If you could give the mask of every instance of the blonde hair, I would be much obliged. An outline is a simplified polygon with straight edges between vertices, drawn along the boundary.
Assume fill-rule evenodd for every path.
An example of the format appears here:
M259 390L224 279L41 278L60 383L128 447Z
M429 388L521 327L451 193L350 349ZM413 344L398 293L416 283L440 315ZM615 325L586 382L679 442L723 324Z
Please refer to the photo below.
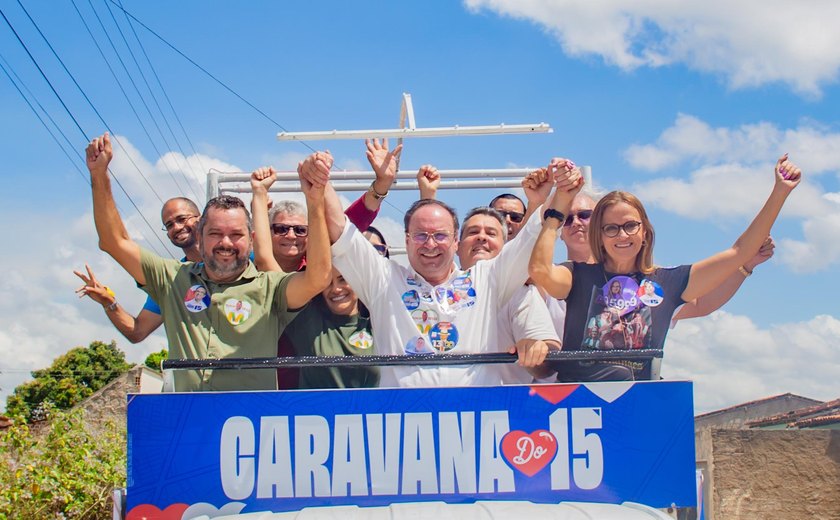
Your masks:
M645 274L650 274L655 268L652 260L655 235L654 229L640 200L632 193L621 191L612 191L598 201L593 211L590 222L589 243L591 250L596 261L601 264L605 263L607 256L602 237L603 218L606 209L619 203L625 203L637 210L642 225L643 233L642 247L636 258L636 270Z

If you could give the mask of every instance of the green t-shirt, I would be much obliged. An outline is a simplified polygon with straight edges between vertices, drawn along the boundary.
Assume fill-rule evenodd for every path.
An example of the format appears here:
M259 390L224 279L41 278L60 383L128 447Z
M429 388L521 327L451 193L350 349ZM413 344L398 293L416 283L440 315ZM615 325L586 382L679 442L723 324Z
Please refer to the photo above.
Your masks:
M291 275L278 272L259 272L251 262L239 278L229 283L215 284L207 278L203 264L162 258L146 250L141 250L141 263L146 282L144 289L160 306L169 346L169 357L175 359L242 358L275 357L277 341L286 326L298 313L287 310L285 290ZM175 370L175 391L276 390L276 371L272 369L253 370Z
M297 356L361 356L374 354L373 343L369 318L358 314L351 316L333 314L326 305L321 295L312 300L298 315L284 332L294 347ZM379 369L375 367L342 367L314 368L301 368L300 375L299 388L346 388L377 387L379 380Z

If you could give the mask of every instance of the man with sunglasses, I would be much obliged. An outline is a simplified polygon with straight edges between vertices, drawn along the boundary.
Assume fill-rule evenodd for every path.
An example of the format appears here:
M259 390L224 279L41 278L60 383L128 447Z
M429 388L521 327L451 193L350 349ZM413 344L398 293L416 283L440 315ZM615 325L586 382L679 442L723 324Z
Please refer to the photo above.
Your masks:
M296 201L283 200L274 204L269 211L269 219L272 241L272 251L274 259L284 272L294 272L303 270L306 265L306 253L308 233L308 225L305 207ZM378 215L378 212L394 181L402 148L401 144L390 151L387 139L372 139L365 141L367 159L375 174L375 178L365 193L349 205L345 212L349 220L361 231L366 231ZM255 262L259 269L271 264L271 259L256 257ZM252 206L252 212L258 210Z
M370 311L375 340L374 347L378 354L411 355L422 353L468 353L497 352L510 346L500 345L496 329L499 310L528 279L526 263L543 220L538 216L524 224L518 235L499 255L466 271L459 269L454 262L458 241L458 221L454 209L439 201L426 199L416 201L406 213L404 219L408 268L380 256L342 214L337 195L328 185L326 195L327 214L334 264ZM496 385L502 383L499 373L482 365L427 367L402 365L381 368L380 386L433 386ZM332 162L321 153L321 159L310 157L304 163L301 174L306 178L323 178L328 176ZM578 171L558 173L556 183L558 191L568 192L583 182ZM555 182L546 175L525 185L526 190L550 191ZM518 348L519 360L524 365L538 362L531 357L535 351Z
M87 275L78 271L73 272L86 283L76 291L81 296L87 296L102 305L109 320L128 341L135 344L144 340L163 323L160 306L149 296L137 316L132 316L119 304L113 291L98 281L90 267L86 265ZM194 201L184 197L176 197L166 201L162 207L161 216L164 231L172 244L181 249L184 255L181 261L198 262L201 258L195 232L201 213Z
M504 193L492 199L488 206L500 212L505 218L507 229L508 240L512 240L517 235L524 224L526 213L526 207L523 201L517 196L511 193Z

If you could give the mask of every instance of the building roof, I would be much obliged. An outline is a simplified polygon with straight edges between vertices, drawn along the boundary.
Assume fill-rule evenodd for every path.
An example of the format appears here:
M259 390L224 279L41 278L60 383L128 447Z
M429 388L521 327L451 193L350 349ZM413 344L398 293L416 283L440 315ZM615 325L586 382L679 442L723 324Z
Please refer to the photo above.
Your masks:
M823 403L817 404L813 406L802 408L747 422L746 426L752 428L769 426L783 424L790 428L799 428L812 427L836 422L840 422L840 398Z
M723 414L741 409L751 408L761 404L765 404L774 401L785 401L794 399L813 402L815 405L822 404L822 401L816 400L790 393L787 393L763 398L735 405L725 408L709 412L695 416L695 419L700 419Z

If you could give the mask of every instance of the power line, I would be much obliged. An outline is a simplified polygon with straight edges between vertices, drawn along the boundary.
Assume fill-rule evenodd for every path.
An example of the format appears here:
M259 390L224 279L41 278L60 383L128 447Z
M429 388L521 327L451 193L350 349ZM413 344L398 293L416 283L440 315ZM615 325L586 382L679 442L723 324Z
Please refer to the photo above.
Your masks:
M125 13L129 17L171 49L189 62L225 89L283 131L288 131L286 128L267 114L235 91L203 67L189 57L133 15L120 5L111 0L107 0ZM311 151L315 152L317 151L304 141L298 141Z
M160 113L164 123L168 128L173 137L174 136L166 118L162 111L155 95L150 86L145 74L128 42L122 29L117 21L109 4L106 2L105 4L113 22L137 69L143 82L159 112ZM152 112L146 104L140 92L135 85L135 88L142 101L160 134L166 146L170 151L172 148L163 132L157 124L156 119ZM199 198L192 184L186 176L184 171L186 168L179 164L181 175L186 183L193 196ZM182 157L186 158L186 155L178 142L176 137L175 141L181 153ZM104 25L100 19L100 24L107 35ZM112 41L112 47L119 58L119 56ZM88 0L89 5L93 8L92 0ZM165 165L169 171L168 165L165 164ZM179 185L179 189L183 191ZM95 8L93 13L96 13ZM125 73L128 73L127 68ZM109 36L109 41L111 40Z
M97 49L129 106L136 118L153 148L158 156L162 156L151 135L115 72L84 18L78 9L75 0L70 0L73 6ZM105 34L125 72L145 106L145 104L125 65L117 52L115 47L106 32ZM183 190L175 178L171 170L166 166L168 172L179 191L183 192ZM104 32L105 28L94 9L94 14L99 22ZM163 200L158 196L159 201L163 204ZM161 132L159 126L157 131ZM146 106L147 111L148 113L148 106Z
M0 14L37 69L78 129L87 141L87 136L79 123L53 85L7 17L4 12L0 8ZM154 230L154 229L134 201L127 192L113 171L109 169L110 173L124 194L163 247L163 250L169 252L169 250ZM48 45L59 60L65 70L91 105L94 111L107 128L107 124L87 97L84 92L69 72L35 23L23 7L19 0L17 1ZM129 155L126 154L134 166L140 171Z
M207 70L181 51L168 41L128 11L121 5L112 0L105 0L120 9L128 19L133 20L163 43L201 71L229 92L245 103L254 110L283 131L287 131L284 126L272 118L267 114L235 91ZM308 149L313 152L317 151L305 141L297 141ZM386 200L385 203L401 214L405 212L395 206L390 202Z
M21 8L47 45L54 56L102 123L114 136L115 141L125 150L128 151L117 138L113 131L77 81L53 47L40 28L19 0L18 4ZM28 55L63 106L86 140L88 140L86 133L73 115L43 71L23 41L7 19L5 19ZM163 200L137 165L127 152L126 156L133 165L157 198L163 205ZM128 194L112 171L111 172L123 192L129 199L145 221L145 217ZM154 230L153 226L149 225L150 229Z
M49 126L44 120L26 96L17 83L20 82L23 87L32 96L31 92L23 83L13 70L10 74L11 67L2 55L0 55L0 68L6 75L12 84L35 115L48 132L55 142L77 171L86 183L90 186L90 181L78 165L78 158L73 158L67 151ZM69 141L55 122L38 102L39 107L43 110L53 124L69 144ZM9 66L9 70L2 64L5 63ZM12 73L17 78L17 82L12 76Z
M50 42L41 30L41 29L23 5L19 0L16 1L26 16L41 36L41 37L47 45L55 58L73 82L73 83L85 99L90 107L108 131L114 136L114 140L118 143L123 150L126 150L126 157L131 163L149 187L155 195L162 205L163 204L163 200L149 180L143 173L143 172L131 156L131 155L127 153L127 149L117 138L116 133L111 128L99 112L99 111L87 95L82 87L67 67ZM46 75L37 62L32 54L15 31L15 36L17 36L18 40L26 51L32 61L41 73L44 78L49 84L56 96L58 96L58 93L47 78ZM79 128L79 129L85 137L87 141L87 136L81 126L72 115L69 110L62 100L62 104L67 112ZM135 203L123 188L123 192L127 196L133 205ZM137 208L137 212L143 216L143 220L146 220L146 216L141 213L139 208L135 205L134 207ZM111 174L116 180L116 177L112 171ZM154 231L153 227L149 224L149 228ZM10 23L8 27L12 27ZM119 188L122 188L121 183ZM13 27L11 31L14 31Z
M113 0L104 0L114 5L124 13L127 19L134 21L159 40L164 44L197 68L214 81L246 104L254 110L283 131L287 131L284 126L239 94L226 84L210 72L177 48L155 31L145 24L121 5ZM305 141L297 141L308 149L313 152L317 151ZM389 200L384 202L399 213L405 213L395 206Z
M1 54L0 61L5 62L8 67L8 71L0 62L0 67L10 80L15 88L38 119L76 170L84 180L86 184L90 185L90 180L82 171L78 164L81 156L74 158L61 143L23 92L20 87L27 91L41 110L64 139L70 149L75 150L73 145L65 134L49 113L38 100L37 98L18 75L14 71L11 66ZM159 256L163 256L152 242L148 243L149 248Z
M139 37L129 16L123 11L125 18L146 60L151 71L154 76L161 91L178 124L193 152L193 153L201 168L203 173L209 170L203 163L198 152L192 142L188 134L159 77L148 55L142 42ZM170 128L174 138L180 149L180 144ZM123 9L121 3L119 8Z

